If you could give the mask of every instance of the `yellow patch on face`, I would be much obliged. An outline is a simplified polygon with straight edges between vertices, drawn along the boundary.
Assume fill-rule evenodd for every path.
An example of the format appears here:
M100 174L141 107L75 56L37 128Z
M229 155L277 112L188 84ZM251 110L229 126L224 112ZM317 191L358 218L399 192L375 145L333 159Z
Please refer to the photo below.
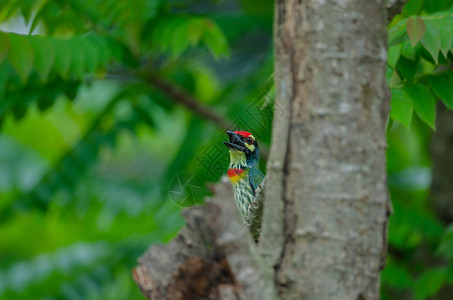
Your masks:
M249 145L246 141L245 143L245 145L252 153L255 149L255 146L252 144ZM254 142L255 140L255 139L253 135L250 135L246 138L251 138Z
M255 146L253 145L254 144L250 145L246 143L245 142L245 146L252 152L255 150Z

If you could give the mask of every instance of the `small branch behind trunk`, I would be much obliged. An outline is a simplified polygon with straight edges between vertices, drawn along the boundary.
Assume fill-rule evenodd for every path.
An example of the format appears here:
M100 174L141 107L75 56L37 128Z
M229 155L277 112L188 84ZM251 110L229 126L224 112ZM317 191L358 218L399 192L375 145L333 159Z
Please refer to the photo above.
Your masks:
M389 24L396 15L401 13L403 6L409 1L407 0L390 0L392 1L388 1L386 5L387 11L387 20Z
M149 80L149 83L157 88L162 92L168 97L179 103L195 113L197 115L213 123L217 126L226 130L228 128L233 124L233 122L222 116L200 102L196 99L190 94L186 91L179 87L161 78L154 77Z
M182 88L164 79L157 77L153 77L148 80L149 84L153 86L170 99L177 103L182 105L186 108L194 113L195 115L212 123L223 130L236 130L236 124L232 121L218 113L214 110L202 103L189 93ZM260 148L261 158L267 159L269 151L266 146L262 145ZM251 129L246 129L250 130L254 131Z

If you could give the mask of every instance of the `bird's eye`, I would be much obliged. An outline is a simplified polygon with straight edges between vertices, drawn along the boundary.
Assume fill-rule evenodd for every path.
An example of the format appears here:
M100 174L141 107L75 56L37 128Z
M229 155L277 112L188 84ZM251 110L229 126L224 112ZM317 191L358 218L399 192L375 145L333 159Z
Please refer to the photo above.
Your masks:
M253 140L252 138L248 137L247 139L246 137L246 141L248 144L252 144Z

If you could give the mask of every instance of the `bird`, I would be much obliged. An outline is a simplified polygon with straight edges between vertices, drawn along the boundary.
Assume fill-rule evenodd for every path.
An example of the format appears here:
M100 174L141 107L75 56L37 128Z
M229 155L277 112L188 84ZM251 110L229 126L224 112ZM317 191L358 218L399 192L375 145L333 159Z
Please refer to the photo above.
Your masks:
M255 191L264 179L264 174L258 169L259 157L259 149L258 144L254 136L250 133L246 131L226 131L229 137L229 141L223 143L229 148L230 162L227 175L233 186L235 200L239 209L245 218L249 209L255 197Z

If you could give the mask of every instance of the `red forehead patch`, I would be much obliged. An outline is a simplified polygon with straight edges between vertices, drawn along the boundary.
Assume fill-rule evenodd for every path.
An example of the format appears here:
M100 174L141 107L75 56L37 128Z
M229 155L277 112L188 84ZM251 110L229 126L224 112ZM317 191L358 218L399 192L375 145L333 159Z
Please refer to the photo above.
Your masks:
M251 133L244 131L235 131L235 133L240 135L244 137L247 137L251 135Z

